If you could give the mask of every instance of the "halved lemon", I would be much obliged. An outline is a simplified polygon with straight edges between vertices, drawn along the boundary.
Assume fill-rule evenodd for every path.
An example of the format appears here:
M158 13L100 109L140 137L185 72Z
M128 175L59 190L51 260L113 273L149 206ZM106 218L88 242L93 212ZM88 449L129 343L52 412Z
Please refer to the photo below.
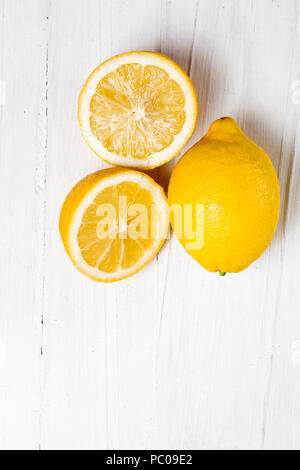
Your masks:
M163 190L154 180L147 175L130 169L106 169L93 173L82 180L71 190L64 203L61 211L59 225L60 232L65 249L75 266L84 274L94 280L108 282L120 280L130 276L139 270L153 258L160 248L167 236L169 224L169 216L167 200Z
M193 133L196 124L197 114L197 100L195 91L191 81L184 71L174 61L159 53L141 51L121 54L113 57L98 66L89 76L79 97L78 114L82 136L94 152L104 160L112 165L144 169L149 169L157 167L170 160L179 153Z

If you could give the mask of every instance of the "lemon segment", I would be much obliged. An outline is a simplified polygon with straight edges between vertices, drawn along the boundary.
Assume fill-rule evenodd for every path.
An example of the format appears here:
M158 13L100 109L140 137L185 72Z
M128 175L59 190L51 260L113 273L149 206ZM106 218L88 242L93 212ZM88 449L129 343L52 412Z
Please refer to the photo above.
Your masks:
M60 232L66 250L75 266L83 273L93 279L106 282L119 280L130 276L140 269L153 258L163 243L167 235L169 220L168 205L162 188L158 185L148 176L133 170L119 169L109 169L99 171L88 176L77 184L66 198L60 216Z
M149 52L132 52L113 57L99 66L89 77L80 95L78 110L79 121L83 137L92 149L102 158L110 164L138 168L153 168L162 164L174 157L182 148L190 137L195 127L197 115L197 101L195 91L189 78L180 67L171 60L161 54Z

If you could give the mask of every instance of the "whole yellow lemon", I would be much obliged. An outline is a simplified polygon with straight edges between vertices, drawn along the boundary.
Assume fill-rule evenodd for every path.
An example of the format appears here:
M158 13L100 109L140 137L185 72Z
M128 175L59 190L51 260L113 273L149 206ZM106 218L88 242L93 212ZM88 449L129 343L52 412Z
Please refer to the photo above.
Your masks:
M206 269L213 272L219 271L222 275L227 272L239 272L247 267L263 253L273 238L278 221L280 205L280 190L277 176L271 161L266 153L245 135L233 119L226 117L217 120L212 124L207 134L182 157L175 167L170 179L168 196L171 212L171 223L177 237L188 253Z

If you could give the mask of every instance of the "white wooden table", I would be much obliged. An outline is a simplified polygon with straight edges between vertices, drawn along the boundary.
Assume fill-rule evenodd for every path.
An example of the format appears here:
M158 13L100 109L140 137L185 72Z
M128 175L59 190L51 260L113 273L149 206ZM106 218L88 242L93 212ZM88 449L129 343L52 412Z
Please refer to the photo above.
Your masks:
M300 0L0 0L0 205L1 217L0 246L0 449L300 449L300 298ZM226 115L234 117L247 134L267 151L278 171L282 192L282 211L277 235L267 252L245 272L223 278L205 271L184 251L173 236L155 260L133 278L107 286L88 280L74 268L65 253L58 232L59 211L66 194L77 181L89 173L105 166L82 141L76 116L78 94L87 76L100 62L114 54L129 50L153 50L163 52L179 63L190 75L197 90L200 108L197 130L187 147L200 138L214 119ZM154 171L155 178L166 186L173 163Z

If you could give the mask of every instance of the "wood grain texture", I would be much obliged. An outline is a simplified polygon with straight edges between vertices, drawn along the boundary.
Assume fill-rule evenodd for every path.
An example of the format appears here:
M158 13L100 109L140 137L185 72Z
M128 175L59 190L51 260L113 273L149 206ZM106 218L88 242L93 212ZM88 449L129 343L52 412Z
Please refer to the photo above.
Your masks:
M1 257L0 272L0 442L0 448L8 449L21 448L37 448L39 440L39 430L41 391L41 320L43 297L44 269L44 180L45 154L45 47L46 41L45 30L46 2L34 1L30 10L24 2L0 1L0 79L5 86L5 98L0 106L0 186L1 190L0 207L2 218L0 242Z
M0 449L7 449L192 449L300 449L300 303L299 299L300 173L300 98L300 4L298 0L247 0L150 0L0 0L0 210L4 218L0 238ZM106 166L82 141L76 116L77 98L87 76L99 63L114 54L130 50L159 50L179 63L192 78L199 98L199 117L196 130L186 149L200 138L214 119L226 115L234 117L248 135L268 152L278 172L282 195L282 207L278 231L270 247L260 259L244 272L222 278L205 271L185 253L173 235L154 261L132 278L112 285L105 285L88 280L73 268L63 249L58 232L59 211L66 194L76 182L90 172ZM151 173L165 188L177 159Z

